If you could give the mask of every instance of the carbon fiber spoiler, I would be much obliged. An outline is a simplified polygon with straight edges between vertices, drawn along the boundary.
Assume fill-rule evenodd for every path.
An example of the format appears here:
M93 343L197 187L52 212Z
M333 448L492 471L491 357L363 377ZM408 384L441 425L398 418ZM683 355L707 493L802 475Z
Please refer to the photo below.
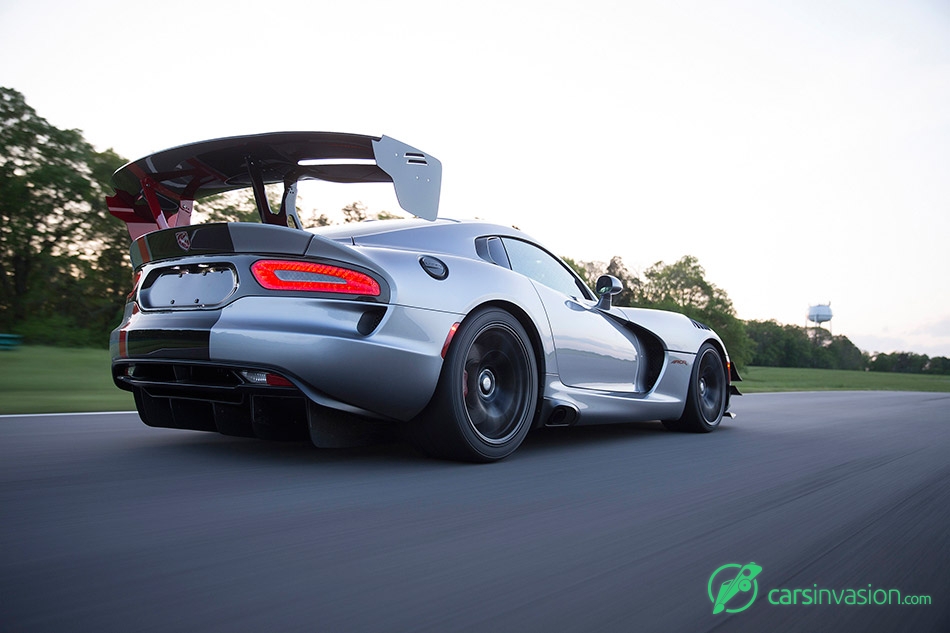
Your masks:
M164 150L124 165L112 175L116 194L106 198L110 213L126 222L132 239L155 230L190 225L193 201L206 196L243 188L252 188L262 223L302 228L296 213L296 183L301 180L322 180L340 183L392 182L400 207L414 215L429 220L437 219L441 184L441 163L433 157L392 138L325 132L280 132L209 140ZM284 192L280 209L272 211L265 195L264 185L283 182Z

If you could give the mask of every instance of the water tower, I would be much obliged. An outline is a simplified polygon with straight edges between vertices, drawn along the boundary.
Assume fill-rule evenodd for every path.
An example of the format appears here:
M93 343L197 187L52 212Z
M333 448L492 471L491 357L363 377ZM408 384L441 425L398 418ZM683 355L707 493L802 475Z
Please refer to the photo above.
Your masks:
M816 328L821 328L821 324L826 322L829 323L829 333L831 333L831 327L830 322L832 318L832 311L829 303L810 306L808 312L808 321L814 323ZM808 327L806 322L806 331Z

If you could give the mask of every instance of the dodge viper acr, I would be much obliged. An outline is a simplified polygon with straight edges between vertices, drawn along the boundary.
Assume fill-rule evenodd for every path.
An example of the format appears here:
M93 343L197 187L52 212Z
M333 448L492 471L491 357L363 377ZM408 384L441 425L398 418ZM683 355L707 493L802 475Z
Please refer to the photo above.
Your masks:
M115 194L107 199L111 214L127 222L135 277L121 323L110 337L114 384L132 392L140 418L148 425L272 439L308 438L318 447L351 446L402 434L429 455L469 461L494 461L512 454L533 427L658 420L673 430L711 432L728 413L738 376L719 337L707 326L678 313L612 306L611 297L623 289L618 279L603 275L592 292L569 266L521 231L495 224L438 219L442 164L432 156L390 138L333 133L289 132L217 139L165 150L123 166L114 174ZM400 206L419 217L307 229L301 226L295 203L298 181L311 179L345 183L392 182ZM194 200L242 187L252 189L261 222L190 224ZM284 185L280 208L272 208L264 189L268 184Z

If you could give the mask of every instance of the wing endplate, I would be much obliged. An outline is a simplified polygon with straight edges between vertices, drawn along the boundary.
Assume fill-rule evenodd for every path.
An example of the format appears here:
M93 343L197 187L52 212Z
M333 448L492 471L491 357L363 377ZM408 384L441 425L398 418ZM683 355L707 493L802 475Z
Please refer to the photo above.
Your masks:
M393 181L397 199L401 207L420 218L433 221L438 217L442 170L441 162L429 155L390 137L385 136L373 142L374 154L377 166L387 173Z

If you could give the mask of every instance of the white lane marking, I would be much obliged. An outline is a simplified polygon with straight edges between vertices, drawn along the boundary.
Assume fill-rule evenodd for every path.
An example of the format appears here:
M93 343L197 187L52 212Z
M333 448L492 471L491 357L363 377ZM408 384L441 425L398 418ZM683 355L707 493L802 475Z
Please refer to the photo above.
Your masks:
M133 411L115 411L97 412L49 413L15 414L4 414L0 415L0 419L30 417L68 416L95 416L119 414L137 414L137 411L131 410Z

